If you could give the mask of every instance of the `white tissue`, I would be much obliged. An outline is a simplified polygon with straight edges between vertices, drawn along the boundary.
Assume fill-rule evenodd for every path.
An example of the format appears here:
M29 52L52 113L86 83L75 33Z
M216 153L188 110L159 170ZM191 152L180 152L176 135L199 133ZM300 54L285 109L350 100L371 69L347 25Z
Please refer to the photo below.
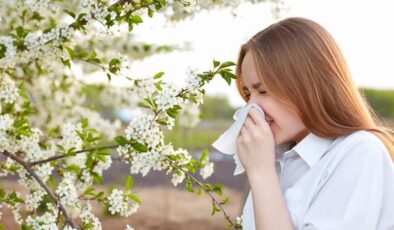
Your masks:
M219 151L225 154L234 155L233 157L235 162L236 167L235 168L234 175L238 175L244 172L245 170L242 164L239 159L237 152L236 139L247 117L249 111L252 107L256 108L262 115L264 119L265 116L263 111L257 104L251 103L240 109L235 112L233 118L235 121L230 128L223 133L212 145L215 148Z

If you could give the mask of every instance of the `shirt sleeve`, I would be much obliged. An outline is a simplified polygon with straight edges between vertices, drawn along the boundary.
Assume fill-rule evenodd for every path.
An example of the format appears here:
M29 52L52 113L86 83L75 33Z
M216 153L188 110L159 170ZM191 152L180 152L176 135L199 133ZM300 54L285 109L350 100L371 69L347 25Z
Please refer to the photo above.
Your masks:
M324 230L333 229L337 230L354 229L363 230L390 229L394 229L394 170L392 161L386 148L380 140L368 138L360 138L344 150L346 154L332 171L329 178L319 191L315 199L306 211L305 215L300 224L300 229L307 230L315 229Z

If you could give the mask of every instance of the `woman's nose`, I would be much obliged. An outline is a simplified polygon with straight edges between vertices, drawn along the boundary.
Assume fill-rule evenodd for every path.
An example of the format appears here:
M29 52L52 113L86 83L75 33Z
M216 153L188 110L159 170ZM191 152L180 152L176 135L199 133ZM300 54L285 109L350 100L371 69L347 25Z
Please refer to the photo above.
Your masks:
M249 98L248 103L253 103L257 104L257 100L255 99L258 97L253 94L251 94Z

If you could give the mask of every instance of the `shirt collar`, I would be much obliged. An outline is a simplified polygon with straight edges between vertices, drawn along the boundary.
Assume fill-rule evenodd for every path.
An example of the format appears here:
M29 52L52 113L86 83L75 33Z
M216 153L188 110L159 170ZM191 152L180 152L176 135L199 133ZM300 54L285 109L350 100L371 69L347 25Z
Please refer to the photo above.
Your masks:
M290 144L286 144L278 145L276 149L277 152L276 157L277 160L283 156L293 155L289 153L296 153L311 167L318 161L329 148L334 140L332 139L319 137L312 133L310 133L305 137L290 150Z

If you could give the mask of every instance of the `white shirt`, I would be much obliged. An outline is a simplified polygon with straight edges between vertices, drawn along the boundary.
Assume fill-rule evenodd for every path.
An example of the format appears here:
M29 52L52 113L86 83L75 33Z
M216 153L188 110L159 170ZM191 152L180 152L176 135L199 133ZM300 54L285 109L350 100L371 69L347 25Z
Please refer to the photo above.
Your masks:
M311 133L290 150L287 144L276 147L276 163L277 171L288 209L296 229L309 230L313 229L326 230L330 229L341 230L355 229L360 230L394 230L394 166L387 150L382 141L372 133L365 131L359 131L333 139L321 138ZM255 225L251 192L250 192L244 206L243 213L243 230L255 230Z

